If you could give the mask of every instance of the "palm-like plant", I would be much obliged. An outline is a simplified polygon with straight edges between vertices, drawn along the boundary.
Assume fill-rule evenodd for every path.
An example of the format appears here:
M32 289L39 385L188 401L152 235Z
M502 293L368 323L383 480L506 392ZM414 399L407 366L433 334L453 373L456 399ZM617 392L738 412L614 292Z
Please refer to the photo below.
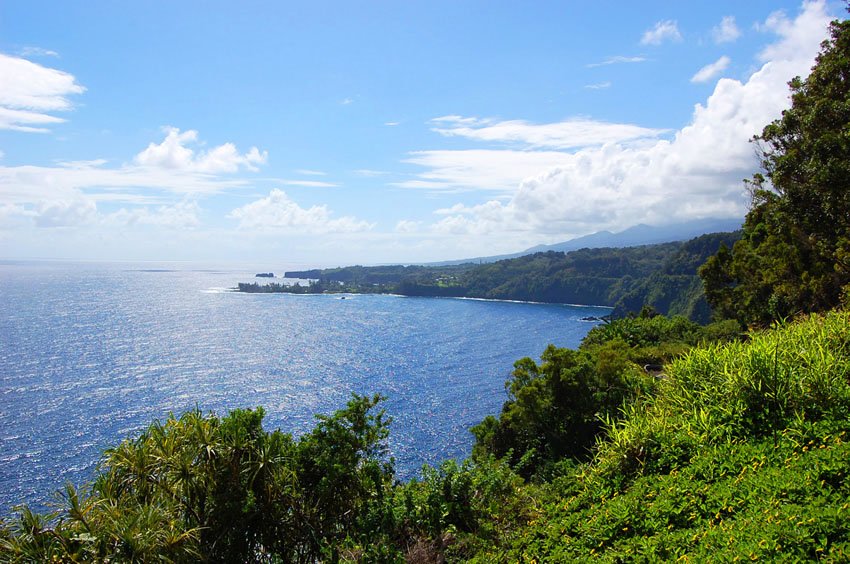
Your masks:
M0 561L22 562L51 561L193 562L200 560L252 562L269 561L313 562L353 531L359 514L372 505L392 481L392 468L384 459L387 430L383 413L370 413L381 398L354 397L346 409L321 419L315 431L298 440L277 430L269 434L262 429L263 410L235 410L222 418L196 410L152 424L138 435L106 451L95 478L87 489L79 491L69 485L64 489L57 512L42 517L23 506L15 523L0 526Z

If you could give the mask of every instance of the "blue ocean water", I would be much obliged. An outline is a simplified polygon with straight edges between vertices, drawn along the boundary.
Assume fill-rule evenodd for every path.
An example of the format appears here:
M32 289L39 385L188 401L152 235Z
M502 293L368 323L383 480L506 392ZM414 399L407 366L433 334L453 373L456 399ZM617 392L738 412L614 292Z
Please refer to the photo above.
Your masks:
M314 296L243 294L226 291L241 281L254 281L253 270L199 269L183 265L80 264L0 261L0 516L9 514L14 504L25 502L41 508L67 480L79 485L92 476L102 450L134 434L153 420L196 407L222 414L233 408L263 406L266 411L265 427L300 433L312 427L315 413L330 413L344 406L351 393L387 395L384 407L392 418L390 445L401 478L413 477L421 466L468 455L473 441L468 429L489 414L497 414L506 398L504 384L516 359L526 356L538 357L549 343L574 348L593 325L580 318L607 313L606 308L391 296Z

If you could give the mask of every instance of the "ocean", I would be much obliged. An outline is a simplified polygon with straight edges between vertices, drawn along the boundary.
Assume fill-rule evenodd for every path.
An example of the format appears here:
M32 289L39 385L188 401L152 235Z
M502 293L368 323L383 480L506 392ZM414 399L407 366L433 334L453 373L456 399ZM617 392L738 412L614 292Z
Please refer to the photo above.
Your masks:
M266 412L264 427L300 434L314 426L315 414L328 414L345 406L352 393L385 395L383 406L393 419L389 444L401 480L416 476L422 465L468 456L474 439L468 429L489 414L497 414L507 397L504 386L515 360L527 356L538 358L548 344L575 348L594 323L581 318L606 314L608 308L439 298L418 298L384 295L329 295L245 294L228 291L240 282L253 282L255 270L231 266L202 268L185 264L80 263L0 261L0 517L22 502L43 510L67 480L79 486L94 474L102 450L136 434L153 420L194 408L225 415L229 409L262 406Z

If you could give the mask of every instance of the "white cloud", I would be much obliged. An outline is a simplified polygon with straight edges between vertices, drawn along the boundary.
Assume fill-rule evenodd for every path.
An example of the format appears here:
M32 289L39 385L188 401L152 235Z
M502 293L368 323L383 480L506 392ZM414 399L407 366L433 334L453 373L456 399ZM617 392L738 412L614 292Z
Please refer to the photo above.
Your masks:
M44 57L57 57L60 55L56 51L39 47L31 46L27 46L20 50L19 54L23 57L37 56Z
M453 114L434 118L433 117L430 121L438 124L445 123L457 125L460 124L473 126L488 122L488 120L475 117L465 117Z
M803 12L793 20L789 19L784 12L778 11L771 14L764 23L757 26L760 31L777 34L785 38L783 41L770 44L759 53L759 60L764 63L776 60L784 61L791 60L803 53L811 52L810 37L820 33L823 37L822 24L823 18L828 18L824 0L806 0L803 4ZM807 72L800 71L796 74L807 74ZM789 76L787 81L794 77Z
M740 37L741 33L736 24L734 16L724 16L721 21L720 24L712 29L712 35L716 44L733 42Z
M508 202L493 200L474 206L460 206L441 211L442 219L431 226L436 232L481 237L497 234L519 233L512 240L520 240L522 234L534 233L537 239L555 240L603 229L620 229L639 223L661 224L710 217L743 217L748 200L741 180L758 170L758 161L748 140L789 106L789 96L786 83L793 76L806 75L813 62L830 20L823 2L808 2L795 20L774 16L764 25L778 35L778 39L761 53L764 65L745 82L725 78L720 80L705 104L697 104L690 124L680 129L672 140L659 140L641 145L607 144L599 148L585 148L572 153L560 153L557 165L524 178Z
M404 162L418 165L429 169L417 175L417 179L393 183L398 187L436 191L486 190L505 192L514 192L518 183L523 179L544 169L562 164L569 156L566 152L548 151L493 150L472 149L468 150L437 150L413 152Z
M84 93L85 89L77 83L74 76L62 71L42 66L22 58L15 57L0 53L0 129L4 129L28 132L44 132L49 131L46 126L64 122L64 119L51 115L52 112L72 110L72 105L67 96Z
M568 149L657 137L666 132L663 130L646 128L628 124L609 123L581 118L576 118L550 124L534 124L521 120L496 121L491 119L482 119L471 117L446 116L434 119L439 126L432 130L446 136L454 136L489 142L517 142L532 148Z
M96 167L101 167L109 162L105 159L92 159L90 160L64 161L57 161L56 164L62 167L79 170L95 168Z
M245 179L226 179L204 174L156 169L135 166L107 167L96 164L71 163L71 166L0 166L0 204L25 204L67 198L79 193L87 193L93 200L120 202L136 204L151 202L152 195L163 196L170 194L206 195L218 193L248 185Z
M571 154L561 150L615 143L641 144L652 141L667 131L624 124L615 124L579 118L551 124L532 124L522 120L500 121L453 115L433 119L434 131L446 136L455 136L481 141L519 144L521 148L514 150L490 149L413 151L404 162L418 165L429 169L416 175L415 179L394 183L395 186L433 191L455 191L478 190L514 192L519 181L544 169L563 164Z
M512 210L506 209L505 205L496 200L491 200L486 203L470 207L461 207L455 210L455 215L446 215L447 210L440 210L445 217L429 227L433 232L446 235L464 235L485 236L495 232L506 233L525 230L515 216L511 218Z
M36 225L40 227L70 227L93 223L96 219L97 213L97 208L95 203L89 199L83 198L69 200L60 199L40 202L32 213Z
M316 170L306 169L298 169L294 171L298 174L310 176L325 176L328 174L325 172Z
M29 221L34 214L34 212L28 210L23 206L15 204L0 204L0 232L13 229L24 222L22 220Z
M613 84L609 81L605 81L605 82L590 84L585 85L584 88L588 89L597 90L611 88L609 87Z
M672 20L658 21L653 28L645 32L642 37L640 43L644 45L659 45L665 41L682 41L682 36L677 26L677 22Z
M153 226L158 228L175 229L190 229L199 227L201 223L199 216L200 208L196 201L184 201L173 205L160 206L155 208L141 207L129 209L123 208L105 217L103 221L106 225L129 226Z
M691 83L698 83L707 82L721 74L728 66L731 61L728 56L721 56L718 60L701 68L691 79Z
M438 209L433 212L436 215L449 215L458 214L469 213L470 208L469 208L463 204L456 204L448 208L442 208Z
M349 216L333 219L332 213L324 204L305 209L289 198L286 193L278 189L273 189L268 196L232 210L227 217L239 221L239 228L250 230L286 230L304 233L349 233L371 230L375 225Z
M357 169L352 172L358 175L368 177L374 177L381 176L389 174L389 171L384 171L369 169Z
M586 68L593 68L615 64L638 63L647 61L647 58L642 56L613 56L607 58L600 62L587 64Z
M405 220L401 220L396 223L395 232L400 233L414 233L418 231L421 227L421 222L417 221Z
M60 162L53 166L0 166L0 207L2 219L9 220L23 227L57 227L80 226L114 228L141 226L154 226L162 228L191 228L200 226L198 198L209 195L246 187L249 182L242 178L225 178L220 175L237 167L252 169L261 159L256 149L241 156L230 143L199 154L183 146L188 137L174 129L161 145L151 144L140 160L147 164L128 164L112 166L104 159ZM103 213L97 208L100 203L124 206L116 212ZM196 134L191 131L190 140L197 140Z
M345 98L340 101L341 106L342 105L349 105L353 103L355 101L351 98Z
M214 174L235 172L242 167L255 172L258 164L265 164L268 155L266 151L261 152L253 146L246 154L240 154L233 143L225 143L209 150L197 153L188 145L197 144L198 138L197 131L189 130L181 133L178 128L165 127L166 137L160 144L152 143L135 157L135 162L141 166L181 171Z
M339 185L335 183L321 181L303 180L292 180L284 179L279 181L281 184L285 185L305 187L335 187Z
M200 209L196 201L185 201L172 205L123 207L115 213L103 214L98 210L96 199L79 192L69 192L66 197L39 201L32 204L0 204L0 219L22 226L27 223L39 228L81 227L103 227L112 229L139 226L154 226L158 228L178 229L199 227L201 223L198 214Z
M38 112L11 109L0 106L0 130L5 129L25 132L44 133L50 130L43 126L52 125L65 122L67 120Z
M384 125L387 126L392 127L397 126L401 123L400 122L394 121L387 121L389 122L385 122Z

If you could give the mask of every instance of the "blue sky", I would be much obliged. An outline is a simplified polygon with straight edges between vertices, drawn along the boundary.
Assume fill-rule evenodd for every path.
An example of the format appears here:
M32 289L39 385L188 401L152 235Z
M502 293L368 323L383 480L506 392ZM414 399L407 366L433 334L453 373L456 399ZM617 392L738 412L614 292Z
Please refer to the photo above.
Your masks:
M7 0L0 9L0 257L117 260L271 261L320 265L443 260L516 251L605 229L617 231L639 223L660 224L710 217L743 217L748 203L742 180L758 169L750 138L788 105L787 80L808 73L831 18L843 17L842 4L825 2L420 2L51 2Z

